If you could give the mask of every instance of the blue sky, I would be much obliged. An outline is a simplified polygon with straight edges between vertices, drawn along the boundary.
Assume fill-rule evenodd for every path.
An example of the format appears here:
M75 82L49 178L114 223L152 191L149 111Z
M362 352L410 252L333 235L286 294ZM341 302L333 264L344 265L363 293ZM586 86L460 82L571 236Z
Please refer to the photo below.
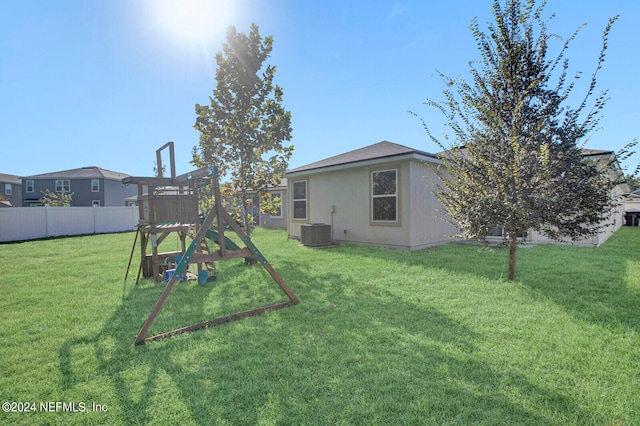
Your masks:
M258 24L262 35L274 35L274 48L269 63L277 66L276 81L284 90L284 103L292 115L294 153L290 164L292 168L384 140L431 152L440 150L427 137L418 118L406 111L415 111L438 135L444 131L442 116L422 104L426 98L440 99L444 87L435 70L451 76L468 76L469 61L480 58L468 26L475 16L482 25L491 20L490 0L402 1L185 0L173 2L166 0L0 0L0 172L24 176L87 166L96 166L137 176L152 176L156 149L168 141L175 141L178 174L191 170L191 150L198 142L199 133L194 128L196 103L206 104L215 86L215 53L221 49L227 25L235 25L239 31L247 33L251 22ZM639 77L640 4L635 0L550 0L545 10L556 15L550 24L551 31L568 38L582 23L586 24L568 52L572 71L583 71L585 85L596 65L603 30L610 16L621 15L612 32L606 61L598 77L598 89L608 89L610 98L601 118L600 129L585 146L592 148L617 150L640 135L638 127L640 90ZM187 9L190 2L198 5L195 15ZM575 93L584 94L581 85Z

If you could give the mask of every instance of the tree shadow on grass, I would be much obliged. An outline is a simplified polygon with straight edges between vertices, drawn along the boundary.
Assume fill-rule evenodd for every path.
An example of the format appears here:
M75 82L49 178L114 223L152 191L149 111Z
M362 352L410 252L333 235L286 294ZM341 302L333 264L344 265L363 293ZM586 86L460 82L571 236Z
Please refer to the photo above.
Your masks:
M130 290L119 307L96 334L65 342L59 352L62 389L92 389L91 383L103 383L101 394L85 396L100 402L109 395L117 406L110 407L109 421L127 424L169 421L184 424L244 424L267 423L305 424L420 423L502 423L511 420L533 424L551 424L545 412L569 411L580 414L579 409L557 392L531 383L527 378L511 371L497 371L476 355L479 336L466 326L424 303L409 300L378 286L350 282L353 271L329 271L293 261L280 261L277 269L301 300L300 305L217 327L137 347L132 345L133 338L159 294L158 289L143 288ZM214 289L197 287L188 290L202 292L190 310L208 314L204 301ZM96 361L96 370L88 372L84 365L91 358ZM104 422L105 418L89 416L82 420Z
M528 288L534 297L544 300L552 300L576 318L595 324L615 329L622 326L636 331L640 330L640 257L640 228L623 227L598 248L562 247L542 247L538 250L524 253L519 281ZM558 249L566 251L566 255L554 256Z
M538 300L551 300L575 317L596 324L615 328L621 326L640 331L640 312L637 308L640 304L640 229L623 227L600 247L593 248L552 245L542 245L518 250L517 277L514 285L522 284ZM365 256L399 262L407 265L444 270L450 273L472 277L476 276L491 280L506 281L508 262L508 249L453 244L417 252L400 252L393 250L376 249L364 250Z

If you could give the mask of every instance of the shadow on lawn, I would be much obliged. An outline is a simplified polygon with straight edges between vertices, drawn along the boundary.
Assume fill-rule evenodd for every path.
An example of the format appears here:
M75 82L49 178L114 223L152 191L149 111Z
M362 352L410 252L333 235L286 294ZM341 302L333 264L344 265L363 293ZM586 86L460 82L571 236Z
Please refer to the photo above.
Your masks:
M640 331L640 312L637 308L640 304L640 228L623 227L598 248L561 247L556 249L566 250L567 256L554 256L555 251L553 247L543 247L523 257L519 281L529 288L532 296L545 300L552 300L577 318L592 323L613 328L621 326Z
M516 282L525 286L535 298L553 301L577 318L597 324L616 328L621 325L640 331L640 312L637 308L640 304L640 228L623 227L598 248L545 245L519 249ZM412 266L441 269L456 274L478 276L492 280L506 280L508 268L508 249L494 248L490 249L474 246L445 246L413 253L391 250L371 249L366 255L384 260L392 260Z
M118 402L117 421L128 424L146 423L161 418L175 422L249 424L260 422L300 424L325 423L502 423L514 418L516 423L547 424L552 422L542 414L568 411L585 420L579 408L554 390L537 386L521 375L508 370L497 371L474 355L479 337L465 325L426 305L399 296L376 286L358 288L357 294L349 287L351 271L320 271L293 261L280 261L278 271L302 300L297 306L244 320L138 347L132 345L133 338L157 297L157 292L131 290L99 333L65 343L60 351L61 386L66 389L81 386L97 377L107 381ZM97 361L97 371L87 377L82 365L91 352ZM206 310L202 304L192 307L193 312ZM163 398L178 403L162 406ZM178 408L180 412L168 413L164 410ZM203 301L211 290L204 290Z
M135 288L129 281L127 292L123 290L122 303L97 334L65 342L59 351L60 387L64 390L80 387L91 387L90 383L98 378L107 378L111 388L107 393L112 392L117 402L117 407L110 407L109 414L117 416L117 422L124 424L143 424L155 419L171 419L180 418L179 413L164 413L165 407L158 403L164 397L181 400L188 406L193 405L192 415L186 415L184 419L194 419L201 424L210 424L212 414L205 393L204 402L202 390L208 388L208 376L201 374L203 369L218 369L214 356L194 360L193 366L197 367L193 373L174 359L193 350L194 337L197 345L210 343L202 335L211 335L206 331L190 333L193 339L176 337L140 346L133 346L134 338L163 290L163 286L154 284L148 279ZM192 282L191 289L180 291L180 287L188 284L177 284L159 314L149 334L163 332L236 312L238 305L249 303L248 309L266 305L263 299L257 298L253 305L245 300L237 302L238 293L248 293L251 289L251 283L247 282L220 290L216 284L225 281L221 279L202 287ZM221 298L217 306L218 312L211 313L205 302L214 293ZM236 270L248 270L243 263L226 268L226 273L232 273ZM97 366L96 371L87 372L83 366L93 361ZM185 292L198 292L197 297L185 297ZM287 299L283 293L270 303ZM93 395L94 401L103 401L105 396ZM207 352L216 353L219 349L206 348ZM176 386L178 394L172 394ZM168 409L176 408L169 403ZM263 269L256 266L249 269ZM267 294L267 299L274 294Z

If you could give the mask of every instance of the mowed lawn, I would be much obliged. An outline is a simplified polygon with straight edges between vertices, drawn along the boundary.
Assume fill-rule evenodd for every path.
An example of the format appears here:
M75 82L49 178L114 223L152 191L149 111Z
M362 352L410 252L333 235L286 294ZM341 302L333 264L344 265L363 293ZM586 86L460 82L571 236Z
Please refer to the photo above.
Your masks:
M555 246L519 248L518 280L506 281L508 251L454 244L415 253L353 246L311 250L287 239L285 231L257 229L253 240L301 300L295 306L137 347L131 343L165 285L146 280L134 287L137 257L126 285L123 280L135 233L76 237L0 245L0 400L33 412L0 412L0 424L173 424L178 425L323 424L417 424L640 425L640 228L623 227L598 249ZM241 259L217 263L218 279L202 287L194 282L178 283L151 329L153 334L287 299L260 266L245 267ZM175 242L167 241L167 250L176 250Z

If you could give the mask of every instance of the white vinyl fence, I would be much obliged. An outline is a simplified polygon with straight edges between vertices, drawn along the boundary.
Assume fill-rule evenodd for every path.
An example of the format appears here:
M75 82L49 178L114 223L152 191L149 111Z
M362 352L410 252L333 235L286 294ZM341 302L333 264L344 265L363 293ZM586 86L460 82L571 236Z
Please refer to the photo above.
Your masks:
M138 220L138 207L134 206L110 207L56 207L45 206L37 207L0 208L0 242L19 241L50 237L119 232L135 230Z

